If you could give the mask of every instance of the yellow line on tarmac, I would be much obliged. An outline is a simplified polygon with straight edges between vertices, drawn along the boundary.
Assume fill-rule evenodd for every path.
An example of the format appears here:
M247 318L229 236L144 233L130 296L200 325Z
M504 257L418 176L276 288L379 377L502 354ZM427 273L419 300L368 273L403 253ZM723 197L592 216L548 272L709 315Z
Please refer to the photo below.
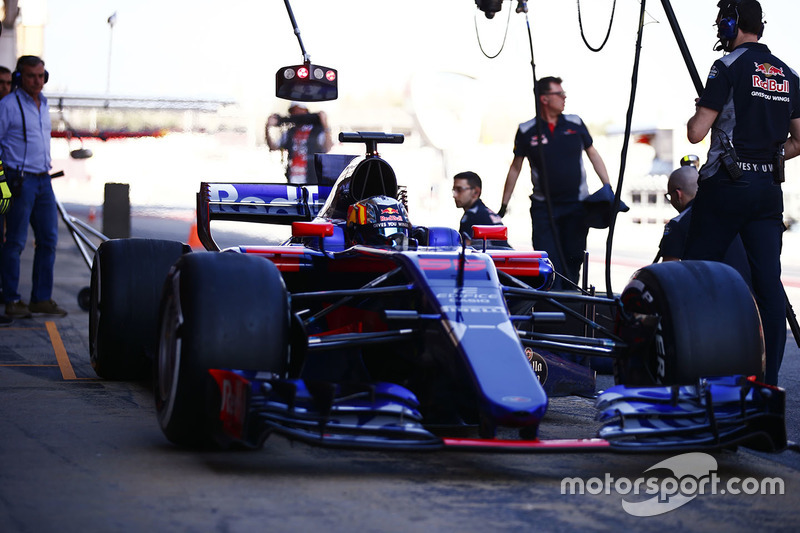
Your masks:
M73 369L62 340L54 322L48 320L45 325L49 335L62 376L64 380L75 380L77 377Z

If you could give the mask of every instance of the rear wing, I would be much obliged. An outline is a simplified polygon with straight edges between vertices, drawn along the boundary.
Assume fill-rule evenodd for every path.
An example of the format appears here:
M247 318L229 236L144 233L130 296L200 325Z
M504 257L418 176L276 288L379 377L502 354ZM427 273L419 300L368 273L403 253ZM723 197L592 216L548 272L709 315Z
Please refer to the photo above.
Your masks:
M311 221L319 212L334 187L323 185L300 185L268 183L216 183L202 182L197 197L197 228L199 240L207 250L218 251L219 247L212 238L210 224L212 220L219 220L288 225L296 221Z

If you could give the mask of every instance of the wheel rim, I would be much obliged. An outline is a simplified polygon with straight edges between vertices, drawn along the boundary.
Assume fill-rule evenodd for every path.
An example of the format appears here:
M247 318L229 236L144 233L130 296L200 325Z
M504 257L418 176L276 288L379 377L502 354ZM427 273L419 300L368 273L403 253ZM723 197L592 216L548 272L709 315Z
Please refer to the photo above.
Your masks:
M157 389L159 404L158 412L160 424L164 429L169 423L173 412L175 401L180 368L181 338L179 332L183 319L177 295L179 287L179 277L177 273L172 280L172 287L167 295L159 329L158 357L157 361L158 369Z

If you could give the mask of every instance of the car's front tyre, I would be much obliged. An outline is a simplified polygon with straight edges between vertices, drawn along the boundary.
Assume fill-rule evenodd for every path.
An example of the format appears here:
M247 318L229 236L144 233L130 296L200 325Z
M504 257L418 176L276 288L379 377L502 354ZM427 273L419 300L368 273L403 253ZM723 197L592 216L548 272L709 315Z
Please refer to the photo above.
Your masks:
M166 437L175 444L193 447L212 444L219 411L219 399L208 370L212 368L267 371L280 375L285 374L288 360L290 317L288 295L278 269L269 260L233 253L200 253L184 256L174 266L165 283L159 318L159 339L154 392L159 422Z
M764 370L764 347L758 310L749 288L738 272L726 264L706 261L675 261L650 265L636 272L622 293L623 314L618 322L620 334L633 348L627 356L616 361L615 374L618 383L629 385L669 385L694 383L698 378L731 375L754 375L761 380Z

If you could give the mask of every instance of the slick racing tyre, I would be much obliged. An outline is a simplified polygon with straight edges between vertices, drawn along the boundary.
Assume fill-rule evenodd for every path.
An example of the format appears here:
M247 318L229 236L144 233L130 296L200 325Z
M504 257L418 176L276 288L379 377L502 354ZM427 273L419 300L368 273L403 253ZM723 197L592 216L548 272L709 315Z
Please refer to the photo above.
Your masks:
M263 258L228 252L219 253L201 252L184 256L173 267L165 284L160 312L158 358L156 370L155 397L159 423L169 441L182 446L201 447L214 444L215 425L219 420L219 393L207 369L216 368L264 371L284 375L287 367L290 326L290 312L288 296L280 273L272 262Z
M723 263L703 261L676 261L650 265L636 272L621 295L623 312L618 322L618 333L632 348L629 354L615 363L616 383L645 386L657 384L663 385L691 384L699 378L732 375L754 375L763 379L764 346L758 309L747 285L736 270Z
M118 239L103 242L97 249L92 265L89 310L89 343L91 364L99 377L115 380L137 380L146 378L151 370L157 339L158 309L162 288L170 267L180 256L191 249L179 242L149 239Z

